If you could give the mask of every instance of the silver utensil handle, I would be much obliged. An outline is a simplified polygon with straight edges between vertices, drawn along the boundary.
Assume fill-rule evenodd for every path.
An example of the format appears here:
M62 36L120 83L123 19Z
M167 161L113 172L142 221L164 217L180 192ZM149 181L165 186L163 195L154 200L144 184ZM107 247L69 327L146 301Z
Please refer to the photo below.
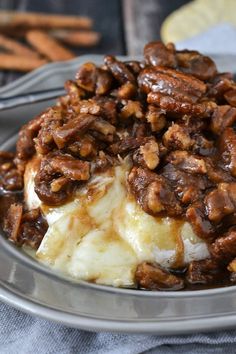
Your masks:
M48 90L38 91L21 95L13 96L5 98L0 98L0 111L19 106L26 105L30 103L35 103L49 100L55 98L57 98L65 94L65 92L64 88L60 87L61 88L57 88Z

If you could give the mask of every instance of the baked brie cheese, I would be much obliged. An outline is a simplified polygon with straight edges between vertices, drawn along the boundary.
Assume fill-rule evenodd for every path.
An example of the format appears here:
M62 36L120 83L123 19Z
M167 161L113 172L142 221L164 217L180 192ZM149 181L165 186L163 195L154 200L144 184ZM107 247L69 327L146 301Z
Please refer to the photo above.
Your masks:
M136 287L135 272L139 264L145 261L150 262L156 262L166 268L184 268L190 261L205 259L210 255L206 243L195 235L190 224L182 220L176 220L170 217L155 217L145 213L129 192L126 180L131 166L129 160L120 160L120 165L113 167L102 173L95 174L86 185L78 189L72 201L58 207L49 207L41 202L34 190L34 179L38 165L34 159L27 164L25 175L25 199L28 209L40 208L48 223L49 227L36 253L36 259L74 278L92 281L99 284L113 285L119 287Z
M207 287L233 285L236 280L236 134L234 127L236 120L236 85L230 73L219 73L214 62L209 58L195 51L177 51L172 43L151 42L144 47L144 60L122 62L111 56L105 57L103 66L98 67L93 63L85 63L79 69L74 80L65 83L66 95L60 98L55 106L49 108L22 127L19 133L15 154L0 151L0 214L3 228L9 240L25 250L34 249L36 259L50 268L75 280L80 280L117 287L153 290L201 289Z

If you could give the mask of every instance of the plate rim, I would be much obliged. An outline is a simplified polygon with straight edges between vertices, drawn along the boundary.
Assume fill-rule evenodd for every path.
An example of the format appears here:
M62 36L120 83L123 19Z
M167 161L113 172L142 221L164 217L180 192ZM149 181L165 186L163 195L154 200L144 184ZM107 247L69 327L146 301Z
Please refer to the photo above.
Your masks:
M184 320L172 320L170 329L170 321L139 321L141 322L113 320L92 318L79 315L75 315L56 309L56 310L46 306L24 298L20 295L16 295L11 291L6 291L0 281L1 287L0 299L5 303L12 306L18 310L22 310L28 314L39 317L61 324L71 327L91 331L99 331L119 333L155 334L162 335L169 335L190 334L198 331L211 332L224 329L232 329L236 322L236 315L213 316L209 318L202 317L198 318ZM221 321L221 326L218 325L218 321ZM20 304L16 302L20 299Z
M54 309L26 298L22 295L17 294L12 290L7 289L0 279L0 299L4 302L9 304L32 315L37 315L46 319L69 326L84 329L91 331L107 331L127 333L142 333L175 334L192 333L197 330L206 331L211 331L230 328L236 325L236 314L218 315L214 315L214 317L200 318L167 321L161 320L159 323L156 318L152 321L131 322L115 320L113 321L104 319L90 318L85 316L75 315L58 309ZM82 56L66 62L48 64L30 73L0 89L0 95L11 91L13 86L18 91L24 91L24 87L30 80L37 82L38 79L49 72L61 72L66 65L70 66L71 70L78 65L88 60L100 60L104 55L95 55L91 54ZM174 292L149 292L129 290L133 295L138 296L166 298L188 297L201 297L232 292L236 294L236 285L229 287L196 291ZM98 290L107 291L111 294L121 295L127 290L119 289L115 289L107 286L97 285L92 285ZM16 139L13 137L1 144L1 148L8 145L10 141ZM91 284L82 281L79 286L86 286L91 288ZM14 248L9 242L5 240L8 244L11 254ZM42 269L42 265L38 264L38 268ZM61 276L57 275L58 279L62 280ZM128 58L126 55L120 58ZM3 236L0 235L2 243ZM49 273L47 268L47 275Z

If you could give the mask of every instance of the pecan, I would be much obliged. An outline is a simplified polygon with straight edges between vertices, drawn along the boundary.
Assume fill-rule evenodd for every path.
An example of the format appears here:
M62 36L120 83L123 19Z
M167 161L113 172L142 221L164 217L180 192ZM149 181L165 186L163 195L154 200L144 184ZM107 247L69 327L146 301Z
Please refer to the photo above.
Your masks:
M45 117L43 113L29 122L21 128L16 145L16 155L15 162L19 169L22 173L24 172L25 162L33 156L35 152L34 138L36 137L40 129L42 123Z
M184 288L184 280L172 274L158 265L158 264L154 263L142 262L137 268L135 275L136 280L139 286L139 287L151 290L179 290Z
M91 125L96 119L97 117L93 115L85 114L79 114L78 117L74 118L75 119L70 120L61 127L57 128L53 133L53 138L59 150L63 148L80 134L88 130Z
M144 116L142 106L140 102L138 101L126 100L122 100L123 108L121 109L120 116L123 119L127 119L131 117L136 117L134 118L142 119Z
M215 241L209 248L213 258L217 260L219 262L225 263L226 264L233 260L236 256L236 230L234 229L230 229L225 235L218 238Z
M65 155L59 154L48 158L47 156L47 162L55 175L56 174L58 173L72 180L79 181L84 180L88 180L90 176L89 171L89 164L88 162L79 160L74 158L69 155Z
M42 160L39 171L37 173L35 179L35 191L40 199L46 204L51 205L59 205L65 202L73 193L75 185L73 181L81 181L88 180L90 176L90 167L88 162L76 159L69 155L57 154L52 153L48 155ZM63 183L55 193L55 184L53 184L51 189L51 184L60 177L64 177L67 179L67 183Z
M143 167L148 169L153 170L157 167L160 161L159 152L159 148L158 143L154 140L156 139L149 139L145 144L140 146L140 147L135 153L133 156L133 160L139 165Z
M222 102L220 101L224 100L224 94L228 91L233 88L234 85L233 78L232 74L228 73L219 73L221 74L217 74L210 82L208 92L207 91L207 96L212 98L219 102Z
M115 155L127 153L136 149L148 139L142 137L138 137L138 138L128 136L123 138L117 142L111 145L110 144L109 151L113 154Z
M65 89L66 90L69 97L70 103L71 105L75 105L79 101L86 96L86 92L81 88L77 86L77 85L74 81L70 80L67 80L64 85Z
M205 209L203 204L199 202L197 202L189 207L187 210L186 215L187 220L190 222L195 232L200 238L208 240L212 240L214 238L216 231L216 229L212 223L210 222L205 213Z
M174 125L170 126L163 136L163 143L168 149L173 150L179 149L182 150L189 150L192 146L194 142L191 138L188 130L187 127L181 126L177 124L172 124Z
M141 70L143 65L142 64L141 62L133 60L129 61L125 61L124 63L134 75L138 75Z
M36 149L39 154L43 154L44 155L51 151L55 146L55 143L53 138L53 134L56 129L62 126L63 122L62 113L60 107L53 107L45 112L43 115L43 119L37 138L34 139Z
M234 89L227 91L224 95L224 97L229 104L234 107L236 107L236 89Z
M219 183L217 188L208 193L204 200L208 217L210 221L219 223L225 216L236 212L236 183Z
M202 170L202 164L195 160L195 158L190 157L190 159L191 164L181 158L182 153L181 151L167 156L166 161L170 160L170 163L168 163L162 168L161 175L165 177L172 187L178 199L184 204L193 203L199 199L201 199L204 194L205 190L211 186L211 185L207 178L204 174L200 174L196 173L196 170ZM191 161L194 160L194 163ZM189 173L191 170L191 174Z
M229 264L227 268L230 272L232 272L236 273L236 258L234 258Z
M77 139L66 147L66 151L75 157L90 158L96 156L97 152L97 144L95 138L93 137L89 134L85 134L84 136L78 136Z
M137 201L147 213L154 215L158 215L160 213L168 210L168 214L173 216L180 215L182 211L182 209L179 203L176 198L174 193L169 186L167 181L163 177L145 169L141 168L134 167L131 171L128 177L128 181L130 190L135 197Z
M95 93L98 95L104 95L108 93L111 88L113 83L113 79L111 73L106 70L105 70L98 68L97 71L96 85L95 89Z
M89 62L84 64L79 68L75 78L76 80L76 84L80 87L86 91L91 92L91 93L95 91L96 86L97 74L97 69L95 65L95 64Z
M155 92L149 92L147 99L147 103L152 104L159 106L163 110L174 115L174 116L185 115L195 116L201 118L209 118L216 107L216 104L212 101L207 101L200 103L192 103L184 101L179 101L172 97Z
M144 57L147 64L155 66L161 66L174 67L178 64L177 63L175 55L175 48L173 47L169 47L169 48L159 41L155 42L151 42L147 44L144 48Z
M10 240L16 243L17 242L19 230L23 213L23 208L22 204L12 204L9 209L6 217L4 221L4 223L3 227L5 232L7 233Z
M179 169L188 173L197 174L206 174L207 170L206 168L206 164L203 158L199 156L188 153L190 152L184 151L174 151L169 154L166 160L170 162L172 164L176 166L178 166Z
M206 91L206 85L201 81L189 75L184 74L172 69L170 69L160 66L156 66L142 70L138 77L138 82L141 89L146 93L152 92L167 96L173 97L177 101L184 103L188 103L192 104L197 102L204 94Z
M124 84L128 81L132 83L134 83L136 82L135 77L133 74L125 64L115 58L111 56L105 56L104 61L105 64L114 77L120 84Z
M146 118L148 122L149 122L151 126L151 130L154 132L158 132L162 130L166 125L166 119L165 112L158 108L152 105L148 105L148 110L146 114Z
M214 133L219 135L223 133L223 132L227 127L231 127L236 121L236 108L232 107L228 105L224 105L222 106L217 106L212 115L211 120L211 129Z
M4 221L4 230L7 234L9 239L10 240L19 246L25 244L33 248L37 249L41 243L42 239L46 232L48 227L47 223L42 216L39 209L32 210L23 214L23 208L21 204L12 204L10 207L6 217Z
M225 168L229 170L232 176L236 177L236 133L235 133L233 128L226 128L220 137L219 144L219 149L222 155L223 160L224 162Z
M0 188L2 188L6 191L14 191L21 190L23 186L23 182L22 175L21 171L17 168L13 160L14 158L14 154L9 153L0 151Z
M114 132L115 134L116 129L114 126L105 120L101 118L98 117L97 119L92 122L90 127L91 129L96 131L106 136L113 136Z
M117 97L121 99L130 99L134 98L137 94L137 89L135 85L130 82L127 82L120 86L117 92Z
M219 267L218 263L211 259L204 259L206 260L193 261L190 263L188 268L187 275L186 277L188 282L191 284L210 284L219 279L222 274L221 275L221 270Z
M178 68L182 71L184 72L192 75L203 81L208 80L214 78L217 73L217 71L216 66L213 60L207 56L205 56L196 51L192 51L185 50L181 51L176 52L176 59L178 64Z

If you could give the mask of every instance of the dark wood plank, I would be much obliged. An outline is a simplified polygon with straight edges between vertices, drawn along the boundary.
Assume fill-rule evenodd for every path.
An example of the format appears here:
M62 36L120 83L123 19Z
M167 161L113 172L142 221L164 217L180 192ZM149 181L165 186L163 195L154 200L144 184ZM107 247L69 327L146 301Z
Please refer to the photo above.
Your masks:
M123 34L121 13L122 13L120 0L114 0L110 1L104 0L27 0L0 0L0 9L11 9L21 11L29 11L64 14L79 15L87 15L94 19L94 30L95 30L101 33L102 37L101 43L95 47L89 48L82 48L75 50L77 55L96 53L97 54L101 53L102 54L108 53L117 54L125 54L125 48ZM19 73L0 72L0 86L5 84L23 75Z
M160 39L160 31L161 25L165 18L173 11L189 1L190 0L123 0L123 11L124 17L125 35L127 51L128 55L137 55L141 54L144 46L147 42L155 40Z

